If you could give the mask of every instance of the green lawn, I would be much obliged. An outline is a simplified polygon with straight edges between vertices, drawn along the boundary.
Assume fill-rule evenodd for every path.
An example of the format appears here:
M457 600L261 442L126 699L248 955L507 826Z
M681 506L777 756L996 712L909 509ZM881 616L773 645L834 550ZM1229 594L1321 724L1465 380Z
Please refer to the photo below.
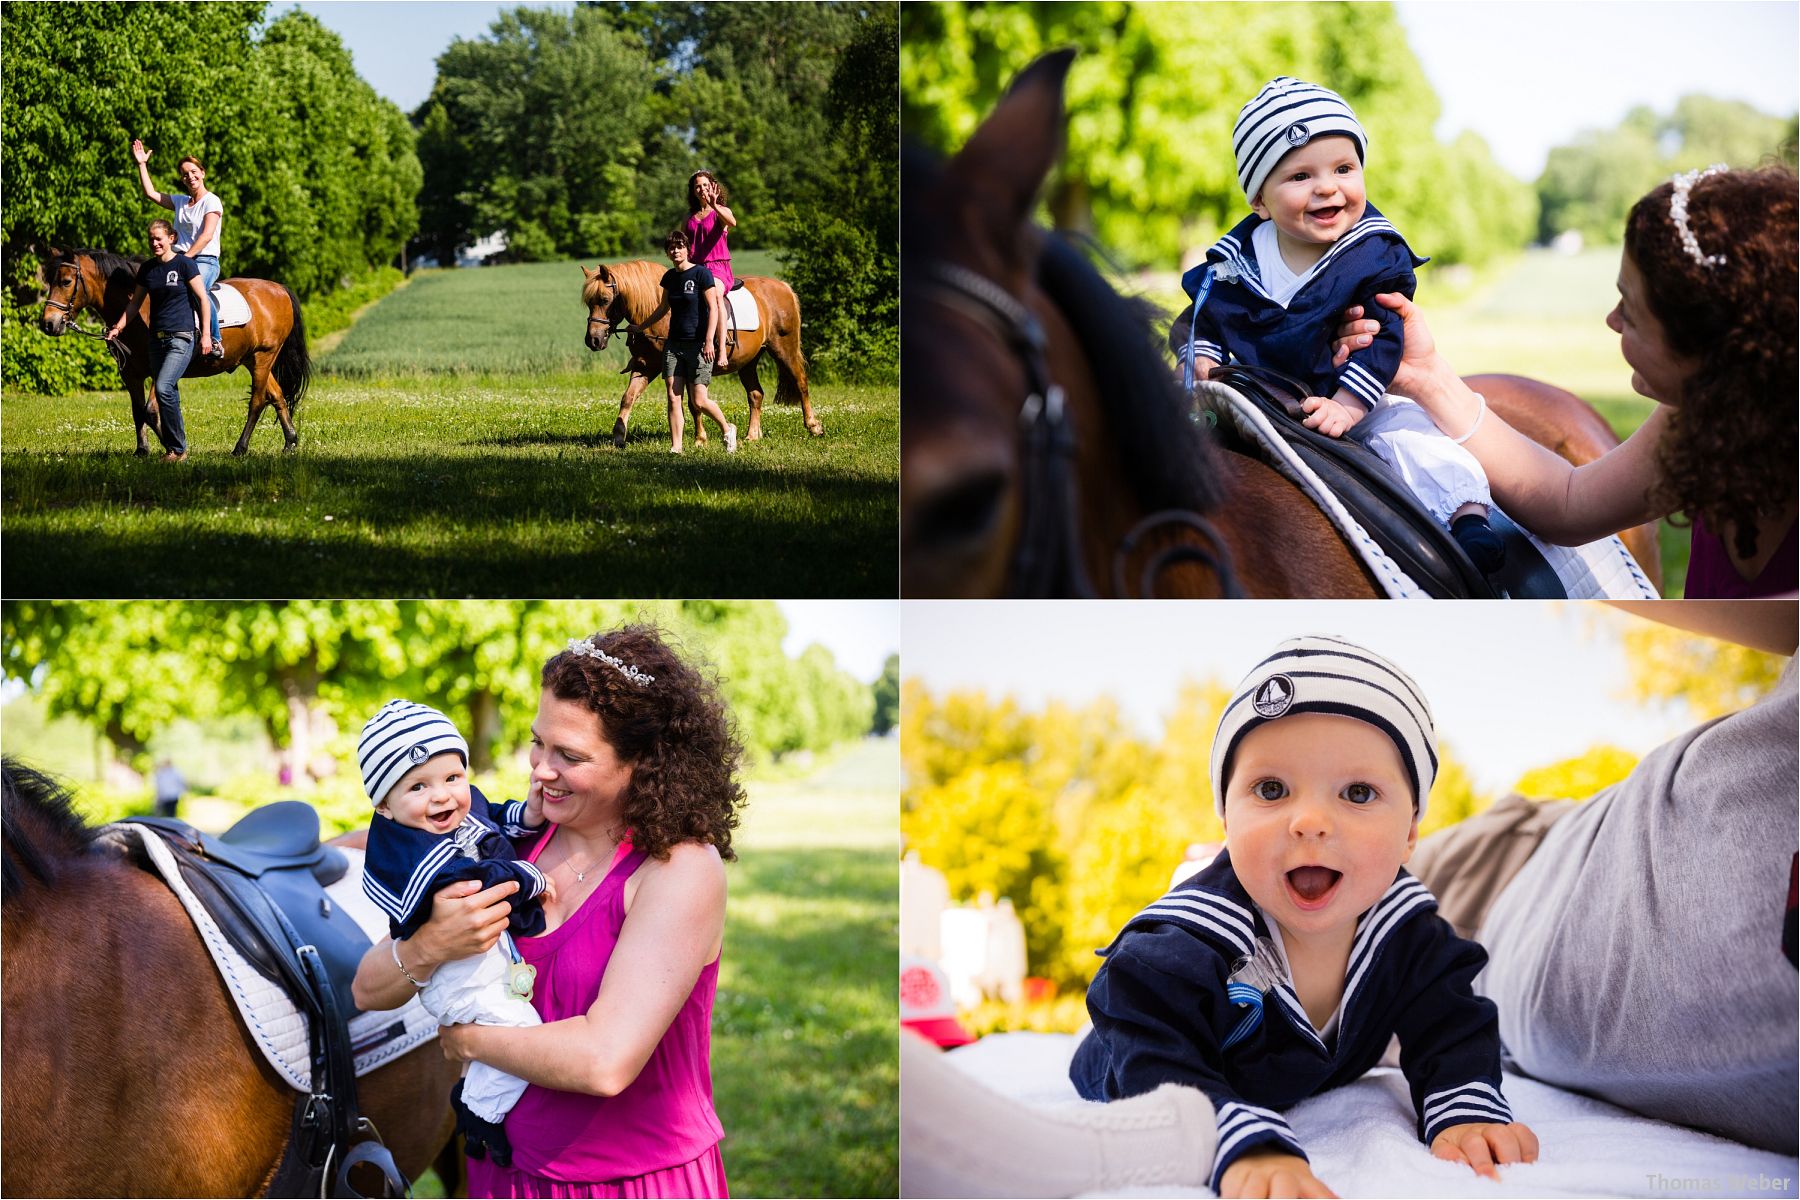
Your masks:
M892 1196L897 1194L898 740L891 738L865 740L809 778L791 783L753 785L729 878L728 920L714 1024L713 1070L716 1103L726 1134L724 1157L734 1196Z
M266 413L248 457L229 457L244 415L245 375L185 383L182 400L192 453L178 466L134 458L128 405L121 391L58 398L8 393L0 476L6 550L0 585L11 596L835 596L891 596L897 592L898 388L820 384L811 390L826 436L808 438L797 407L764 405L764 439L727 458L719 437L679 458L667 454L666 404L648 392L633 414L630 442L616 451L608 439L624 384L617 362L585 350L577 268L568 263L427 274L380 302L320 362L301 412L301 448L285 455L272 413ZM747 408L739 384L724 378L714 390L729 419L743 425ZM479 342L469 305L515 332L511 340ZM416 346L439 348L408 367ZM545 281L567 274L567 286L551 291Z

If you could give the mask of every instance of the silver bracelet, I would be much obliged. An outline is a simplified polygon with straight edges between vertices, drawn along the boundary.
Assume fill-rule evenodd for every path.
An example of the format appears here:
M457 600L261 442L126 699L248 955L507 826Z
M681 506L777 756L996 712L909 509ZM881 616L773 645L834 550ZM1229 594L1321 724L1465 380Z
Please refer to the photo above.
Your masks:
M1476 420L1466 433L1459 437L1451 439L1454 444L1460 445L1466 442L1475 435L1481 425L1487 409L1485 398L1481 393L1474 393L1478 401L1478 412Z
M389 943L393 960L396 966L416 990L422 990L427 984L415 978L402 962L398 950L399 940L394 940Z

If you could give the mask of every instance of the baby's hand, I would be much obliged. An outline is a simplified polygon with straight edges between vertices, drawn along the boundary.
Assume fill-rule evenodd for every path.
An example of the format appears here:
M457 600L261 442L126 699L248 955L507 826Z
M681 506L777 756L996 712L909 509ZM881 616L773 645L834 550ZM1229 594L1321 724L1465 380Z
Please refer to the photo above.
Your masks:
M1324 1198L1335 1200L1335 1193L1313 1175L1309 1163L1304 1158L1278 1151L1245 1154L1234 1161L1221 1178L1219 1196L1226 1198L1254 1198L1260 1200L1273 1197Z
M1476 1173L1498 1181L1500 1177L1495 1164L1527 1163L1536 1161L1540 1147L1535 1134L1523 1123L1514 1122L1510 1124L1486 1123L1471 1123L1455 1125L1438 1134L1431 1144L1432 1153L1437 1157L1469 1165Z
M529 785L526 800L525 825L535 827L543 824L543 797L541 784L534 779Z
M1301 404L1302 410L1310 415L1303 420L1303 424L1333 438L1341 437L1364 416L1366 411L1359 401L1341 388L1333 397L1307 397Z
M555 902L557 890L553 879L550 875L544 874L544 888L540 898L541 903L547 905Z

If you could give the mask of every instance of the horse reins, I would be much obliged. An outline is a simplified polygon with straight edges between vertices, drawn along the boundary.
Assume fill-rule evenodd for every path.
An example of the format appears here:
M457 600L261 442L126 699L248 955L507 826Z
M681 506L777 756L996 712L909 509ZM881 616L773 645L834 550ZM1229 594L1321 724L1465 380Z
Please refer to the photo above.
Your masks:
M929 264L927 291L936 292L940 300L991 327L1018 353L1027 375L1027 393L1019 414L1023 461L1022 497L1023 527L1011 568L1011 593L1024 598L1095 598L1078 546L1078 509L1073 467L1075 436L1063 389L1051 379L1047 359L1047 338L1041 324L1021 302L991 280L968 268L939 260ZM1167 527L1185 527L1201 534L1214 549L1192 544L1175 544L1155 553L1139 575L1137 596L1149 598L1161 573L1183 560L1197 562L1213 569L1224 597L1242 596L1225 543L1214 527L1196 512L1166 508L1143 518L1126 534L1113 554L1112 575L1115 596L1129 597L1127 561L1153 531Z
M76 319L76 301L85 296L85 273L71 261L75 274L75 283L71 290L71 299L67 302L58 301L46 296L45 307L62 310L66 315L66 330L103 341L110 351L123 379L125 375L128 352L118 339L107 338L104 334L91 332L79 326Z

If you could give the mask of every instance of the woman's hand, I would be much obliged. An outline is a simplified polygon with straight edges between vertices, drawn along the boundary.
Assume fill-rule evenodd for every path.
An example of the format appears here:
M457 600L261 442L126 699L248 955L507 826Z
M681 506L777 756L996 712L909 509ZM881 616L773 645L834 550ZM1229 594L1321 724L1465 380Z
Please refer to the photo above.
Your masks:
M1307 1159L1280 1152L1246 1153L1233 1162L1220 1179L1220 1197L1245 1197L1260 1200L1275 1197L1335 1198L1336 1194L1314 1176Z
M1417 305L1401 293L1382 293L1375 297L1376 302L1401 316L1403 324L1403 344L1402 359L1388 390L1392 393L1418 399L1418 392L1430 384L1433 376L1447 368L1436 352L1435 342ZM1369 346L1380 329L1379 323L1364 316L1364 309L1359 304L1344 311L1345 321L1333 342L1333 366L1342 366L1353 351Z
M133 139L131 146L131 151L134 161L141 166L146 165L153 152L146 149L141 139Z
M128 318L128 313L126 316L122 316L118 322L108 329L105 335L106 340L116 340L121 334Z
M481 954L495 946L508 923L511 910L505 899L519 890L519 883L510 879L483 891L476 880L465 880L449 885L434 894L430 918L405 944L413 949L407 956L409 960L417 959L424 968L433 970L442 963ZM414 966L413 973L421 978L420 967Z

